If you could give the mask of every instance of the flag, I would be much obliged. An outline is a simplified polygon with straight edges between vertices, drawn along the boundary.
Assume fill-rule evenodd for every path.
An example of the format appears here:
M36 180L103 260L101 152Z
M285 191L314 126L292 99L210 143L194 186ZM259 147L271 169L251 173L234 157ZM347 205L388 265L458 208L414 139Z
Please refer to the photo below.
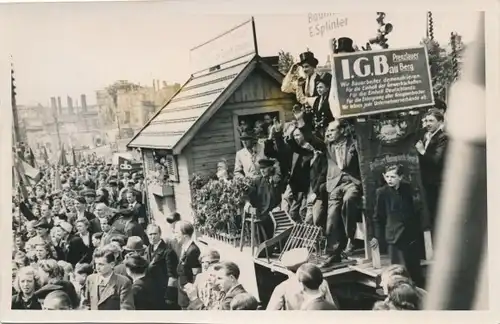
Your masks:
M58 191L62 190L61 178L59 168L56 167L54 177L54 184L53 191Z
M69 164L67 160L66 153L64 146L61 146L60 156L59 157L58 161L58 165L65 166L67 166Z
M24 170L24 173L30 183L30 185L36 183L41 179L42 175L42 174L39 169L36 168L31 166L31 165L24 161L21 162Z
M46 146L43 146L42 156L44 161L46 165L47 165L51 164L49 162L49 157L47 151Z
M13 184L17 190L18 189L21 195L24 199L28 199L29 197L27 189L26 190L26 185L30 185L28 178L25 173L23 163L16 155L17 154L12 154L13 164L13 172L15 184L14 182Z
M74 151L74 147L72 147L72 162L73 166L77 166L78 164L78 162L75 150Z
M27 145L26 144L25 150L24 161L28 163L31 167L36 168L37 166L36 164L36 160L33 152L31 148Z

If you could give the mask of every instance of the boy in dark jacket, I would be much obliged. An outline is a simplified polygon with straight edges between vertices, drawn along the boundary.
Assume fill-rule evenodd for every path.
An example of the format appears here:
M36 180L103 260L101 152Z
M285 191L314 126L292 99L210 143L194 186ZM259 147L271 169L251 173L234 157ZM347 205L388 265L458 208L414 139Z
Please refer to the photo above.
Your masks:
M422 278L418 240L420 236L420 224L419 217L415 211L413 200L413 191L410 184L403 181L403 171L401 165L390 165L385 167L384 177L386 184L376 190L376 201L373 219L373 237L370 243L372 248L376 248L380 242L386 242L388 247L388 252L391 264L400 264L406 266L413 281L418 285L422 283Z

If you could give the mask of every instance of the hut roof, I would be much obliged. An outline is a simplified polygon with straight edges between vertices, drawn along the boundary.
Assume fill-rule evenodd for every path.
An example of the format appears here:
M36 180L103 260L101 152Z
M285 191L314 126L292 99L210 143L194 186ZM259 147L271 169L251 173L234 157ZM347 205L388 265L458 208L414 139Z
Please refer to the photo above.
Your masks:
M277 70L261 60L259 56L255 56L249 60L236 63L204 75L192 75L186 83L179 90L146 124L132 139L127 146L132 147L160 149L172 150L174 154L179 154L190 141L196 133L215 113L257 67L281 84L283 77Z

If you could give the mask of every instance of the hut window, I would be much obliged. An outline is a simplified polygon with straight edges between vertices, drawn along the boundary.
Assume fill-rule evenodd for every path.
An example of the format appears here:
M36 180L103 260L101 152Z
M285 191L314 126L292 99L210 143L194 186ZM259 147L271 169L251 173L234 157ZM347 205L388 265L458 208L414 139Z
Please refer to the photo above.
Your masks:
M279 111L275 111L273 112L259 113L255 114L243 115L238 116L238 127L239 131L252 130L255 132L258 137L267 138L268 134L269 126L272 125L274 119L280 120Z
M179 177L178 172L177 161L175 156L169 152L164 150L154 150L152 153L153 169L156 169L156 165L160 165L165 168L165 175L169 174L168 175L168 179L173 182L179 182Z
M176 157L174 155L168 154L166 157L167 168L169 176L169 179L174 182L178 182L179 180L177 165Z

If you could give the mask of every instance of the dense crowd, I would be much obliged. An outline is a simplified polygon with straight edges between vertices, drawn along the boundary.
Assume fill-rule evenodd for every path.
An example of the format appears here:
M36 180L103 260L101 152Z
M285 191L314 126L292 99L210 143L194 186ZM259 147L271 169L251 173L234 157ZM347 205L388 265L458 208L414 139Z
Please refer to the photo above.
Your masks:
M118 172L119 166L108 164L96 156L86 156L79 164L70 166L62 163L40 166L42 178L30 187L20 186L13 196L13 221L14 241L12 255L12 309L165 310L253 310L262 308L257 301L239 282L240 270L234 262L221 260L220 252L209 248L200 250L193 225L174 213L166 217L173 233L163 233L148 210L143 173ZM235 156L234 176L252 178L244 212L258 218L266 238L273 237L274 225L269 213L276 208L282 208L298 223L304 222L321 227L326 241L326 257L321 264L315 265L308 262L309 253L298 249L287 251L280 260L289 271L289 278L275 288L267 307L272 310L334 310L340 308L323 277L322 270L346 258L354 249L356 223L361 218L362 190L356 137L350 124L333 118L329 105L329 91L333 76L316 72L318 61L311 52L305 52L284 79L282 91L296 93L298 103L294 107L294 120L285 124L266 114L262 120L240 122L240 138L243 147ZM420 310L425 292L416 286L423 286L419 253L415 248L422 232L414 222L418 217L414 210L412 188L405 182L401 165L387 164L383 173L385 184L377 190L375 214L367 217L374 223L369 234L371 247L375 249L382 240L388 244L391 266L381 275L381 286L386 300L375 303L374 310ZM438 105L424 115L421 139L415 145L419 158L426 198L433 216L436 211L447 138L444 129L443 106ZM33 152L20 150L18 157L34 165ZM351 51L349 43L340 39L338 53ZM229 177L226 162L217 173L220 179ZM164 179L165 169L157 163L157 173Z

